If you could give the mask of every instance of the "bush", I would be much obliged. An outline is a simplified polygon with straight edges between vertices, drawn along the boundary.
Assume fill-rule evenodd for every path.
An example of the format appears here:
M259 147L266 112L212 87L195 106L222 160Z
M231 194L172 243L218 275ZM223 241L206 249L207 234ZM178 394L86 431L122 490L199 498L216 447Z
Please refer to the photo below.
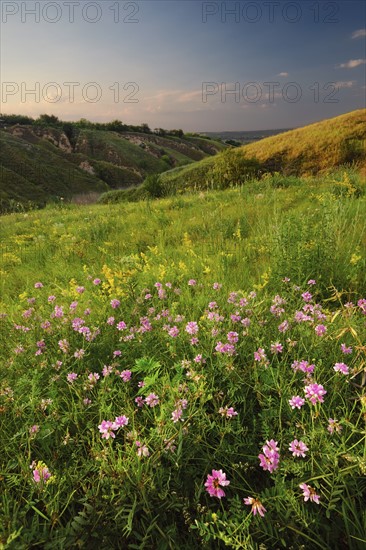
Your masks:
M150 197L155 198L160 198L164 196L164 188L161 182L160 177L158 174L154 174L148 176L143 183L143 187L144 189Z
M260 168L259 162L255 159L247 159L241 151L237 151L234 149L227 149L217 156L214 160L213 166L209 172L206 180L209 186L214 189L225 189L234 186L239 186L258 175Z

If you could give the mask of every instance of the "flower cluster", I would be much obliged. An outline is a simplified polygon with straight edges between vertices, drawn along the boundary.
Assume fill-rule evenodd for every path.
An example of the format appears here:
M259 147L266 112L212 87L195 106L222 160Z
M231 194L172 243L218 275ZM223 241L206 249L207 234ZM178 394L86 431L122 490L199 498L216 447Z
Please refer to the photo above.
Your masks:
M98 427L101 434L102 434L102 438L108 439L110 438L115 438L115 431L124 426L128 425L129 420L126 416L122 415L115 418L115 421L103 420Z
M266 440L266 445L263 446L263 454L259 454L258 457L260 460L260 465L265 471L267 470L271 473L277 469L279 464L279 457L280 459L278 443L272 439L270 441Z

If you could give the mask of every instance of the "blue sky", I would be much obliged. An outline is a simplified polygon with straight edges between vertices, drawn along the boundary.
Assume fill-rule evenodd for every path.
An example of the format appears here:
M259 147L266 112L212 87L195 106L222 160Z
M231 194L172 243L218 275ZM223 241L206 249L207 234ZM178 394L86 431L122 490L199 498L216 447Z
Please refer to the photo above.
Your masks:
M365 35L366 8L364 2L348 0L335 2L307 0L293 2L277 0L260 1L202 2L197 0L75 1L51 0L19 2L1 0L1 113L13 112L37 116L42 113L54 114L65 120L89 119L101 122L117 118L134 125L146 121L151 127L180 128L186 131L246 130L295 127L365 107L366 40Z

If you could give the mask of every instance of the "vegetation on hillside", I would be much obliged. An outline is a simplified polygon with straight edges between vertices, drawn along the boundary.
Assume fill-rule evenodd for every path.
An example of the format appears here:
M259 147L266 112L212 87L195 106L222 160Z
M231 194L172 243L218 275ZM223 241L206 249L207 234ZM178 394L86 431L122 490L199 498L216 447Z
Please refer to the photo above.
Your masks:
M358 110L353 112L297 129L282 133L230 151L231 164L237 162L240 167L241 178L232 179L231 184L236 185L244 178L250 178L252 174L245 169L245 159L252 164L254 160L258 163L261 174L279 172L284 175L303 176L315 175L345 164L352 165L357 164L366 177L366 110ZM216 157L207 159L189 166L179 167L164 173L161 179L169 192L180 191L186 189L206 189L217 188L217 181L215 175L223 164L224 153Z
M166 131L158 128L155 133L145 124L138 126L127 126L118 121L103 124L90 122L83 119L77 122L64 122L53 116L43 114L36 120L17 115L2 115L0 137L1 142L0 165L0 213L35 206L44 206L46 202L68 201L79 195L93 195L113 189L120 189L141 184L148 175L162 172L175 166L179 166L199 160L223 150L226 146L217 141L207 140L192 136L185 136L181 130Z

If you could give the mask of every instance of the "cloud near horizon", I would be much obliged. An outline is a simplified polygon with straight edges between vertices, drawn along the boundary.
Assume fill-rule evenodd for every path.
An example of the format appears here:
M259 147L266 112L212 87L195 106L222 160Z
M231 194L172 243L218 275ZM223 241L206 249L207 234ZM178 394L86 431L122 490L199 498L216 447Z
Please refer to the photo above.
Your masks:
M363 64L366 64L366 59L358 59L354 60L349 60L348 62L337 65L336 69L337 68L345 68L350 69L355 68Z
M360 29L353 32L351 37L352 39L356 39L366 37L366 29L364 28L362 29Z

